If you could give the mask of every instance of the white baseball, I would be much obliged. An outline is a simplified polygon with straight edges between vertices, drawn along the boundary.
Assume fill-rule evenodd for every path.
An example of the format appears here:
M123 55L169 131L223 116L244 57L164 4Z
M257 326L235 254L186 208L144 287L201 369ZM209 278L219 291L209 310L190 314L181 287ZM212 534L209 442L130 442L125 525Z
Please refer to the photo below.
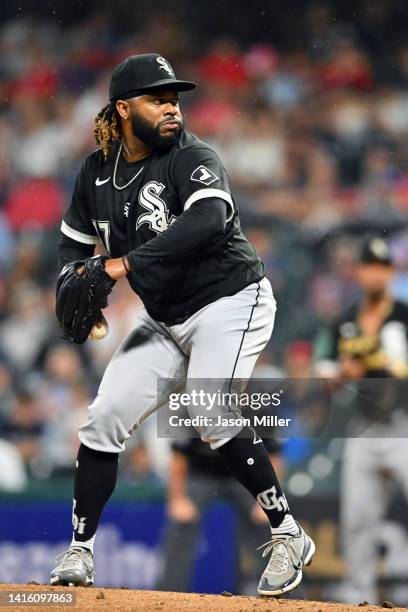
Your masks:
M107 336L109 329L106 320L102 320L104 321L98 321L93 327L88 337L90 340L94 340L94 341L103 339Z

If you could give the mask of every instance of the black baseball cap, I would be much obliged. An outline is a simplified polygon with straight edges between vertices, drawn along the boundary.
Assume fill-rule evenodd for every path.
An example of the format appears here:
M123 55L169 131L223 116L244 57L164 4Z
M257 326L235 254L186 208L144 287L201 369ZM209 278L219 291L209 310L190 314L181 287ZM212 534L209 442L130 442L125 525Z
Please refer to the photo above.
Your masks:
M359 260L361 264L373 264L375 263L390 266L393 264L390 250L386 241L382 237L374 236L366 238L363 243L361 248Z
M159 54L151 53L147 54L132 55L114 68L111 78L109 88L109 98L111 103L119 99L128 99L140 95L147 92L165 88L177 91L186 91L194 89L197 83L176 79L174 71L169 62Z

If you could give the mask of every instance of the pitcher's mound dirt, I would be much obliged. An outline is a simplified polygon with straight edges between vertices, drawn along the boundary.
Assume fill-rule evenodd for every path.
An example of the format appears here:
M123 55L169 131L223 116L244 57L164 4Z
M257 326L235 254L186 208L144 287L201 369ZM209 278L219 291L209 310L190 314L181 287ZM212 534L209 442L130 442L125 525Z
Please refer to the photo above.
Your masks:
M84 588L50 587L46 585L24 584L0 584L0 610L5 612L9 610L15 612L47 610L47 611L58 610L75 611L95 609L99 610L141 612L157 612L161 611L182 612L186 611L213 612L379 612L391 607L391 602L387 607L367 605L363 606L356 606L300 600L279 600L272 598L266 599L262 598L225 595L210 595L170 593L154 591L142 591L123 589L114 589L94 587ZM6 605L5 598L7 591L17 591L35 594L53 593L74 593L76 597L76 606L59 604L49 605L18 604ZM393 607L394 612L402 611L407 609Z

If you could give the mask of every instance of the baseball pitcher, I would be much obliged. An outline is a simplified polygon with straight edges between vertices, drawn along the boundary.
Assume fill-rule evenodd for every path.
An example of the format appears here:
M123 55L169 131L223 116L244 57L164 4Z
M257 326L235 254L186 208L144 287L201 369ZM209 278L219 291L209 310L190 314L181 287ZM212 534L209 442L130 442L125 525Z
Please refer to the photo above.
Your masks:
M60 258L61 270L57 284L56 315L66 340L81 343L105 325L102 310L116 281L124 275L145 306L132 332L117 349L105 372L96 398L89 408L89 420L79 429L80 447L76 464L73 509L73 536L70 548L59 557L50 578L53 585L88 585L93 583L93 545L100 515L115 487L119 454L124 450L126 441L145 418L164 404L175 381L188 389L189 381L200 379L223 381L228 389L235 379L249 379L257 359L272 334L276 305L264 265L241 231L238 213L224 168L212 148L184 129L177 92L195 89L197 84L177 79L169 62L156 53L131 56L113 70L109 90L109 102L95 118L94 132L99 148L86 159L78 176L71 204L61 224ZM302 567L310 562L316 547L292 516L262 441L250 429L237 426L202 425L199 430L200 438L221 455L231 471L263 508L271 524L271 540L265 544L264 555L271 556L259 584L259 594L275 596L294 589L302 579ZM109 256L93 256L95 246L101 240ZM157 380L169 380L169 388L157 393ZM190 416L194 418L198 407L189 407ZM230 406L219 406L218 410L228 412Z

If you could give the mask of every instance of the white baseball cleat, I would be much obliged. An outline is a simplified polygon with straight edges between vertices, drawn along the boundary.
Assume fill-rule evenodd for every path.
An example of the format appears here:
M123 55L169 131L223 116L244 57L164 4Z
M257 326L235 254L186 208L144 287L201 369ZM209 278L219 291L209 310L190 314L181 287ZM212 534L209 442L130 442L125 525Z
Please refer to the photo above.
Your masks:
M263 557L267 555L271 552L271 556L267 566L260 580L258 588L258 594L265 596L279 596L296 588L302 580L302 568L310 564L315 551L315 545L313 541L303 530L297 522L299 529L298 535L280 534L272 537L272 539L264 544L260 548L266 547L263 553Z
M92 585L94 580L93 557L92 553L88 550L82 547L70 547L68 550L60 554L56 559L57 564L51 573L50 585L62 586L88 586Z

